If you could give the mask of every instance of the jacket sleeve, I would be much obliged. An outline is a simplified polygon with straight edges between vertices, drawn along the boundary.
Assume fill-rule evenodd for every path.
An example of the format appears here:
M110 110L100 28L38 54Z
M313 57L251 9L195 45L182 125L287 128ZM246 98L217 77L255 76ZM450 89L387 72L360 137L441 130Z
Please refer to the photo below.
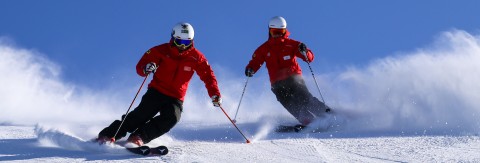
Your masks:
M214 95L221 97L220 91L219 90L217 81L213 71L211 67L206 59L202 54L198 61L197 66L196 72L199 77L205 84L205 86L210 97Z
M303 61L308 62L312 62L314 59L314 55L312 51L307 47L307 54L306 52L307 58L300 52L300 48L297 48L299 49L295 52L295 56L296 56L302 59ZM299 47L300 43L301 42L295 41L297 42L296 46Z
M137 74L143 77L147 76L146 75L144 72L144 69L147 64L151 62L153 62L157 65L159 64L160 60L160 55L157 49L154 47L145 52L137 64L136 67Z
M263 44L255 50L254 54L252 55L252 59L251 59L246 67L247 68L251 68L256 73L263 64L266 60L266 55L267 57L268 50L265 45L266 44Z

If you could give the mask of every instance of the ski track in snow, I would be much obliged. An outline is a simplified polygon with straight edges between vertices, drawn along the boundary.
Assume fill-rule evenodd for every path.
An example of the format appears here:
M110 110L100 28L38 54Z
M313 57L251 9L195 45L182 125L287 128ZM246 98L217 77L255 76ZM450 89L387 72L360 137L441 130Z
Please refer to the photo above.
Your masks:
M168 155L160 157L154 156L145 157L129 153L119 145L102 146L64 132L52 129L44 129L38 126L0 126L0 161L29 161L36 162L40 161L57 162L87 161L102 162L116 161L121 162L205 162L476 162L480 161L478 153L480 149L480 138L476 136L419 136L373 137L325 138L325 133L304 134L294 133L281 134L271 132L267 134L272 138L264 140L257 140L249 144L244 143L241 138L235 138L218 141L198 140L178 140L171 138L169 134L148 144L154 146L161 144L167 145L170 151ZM225 129L218 126L218 132Z

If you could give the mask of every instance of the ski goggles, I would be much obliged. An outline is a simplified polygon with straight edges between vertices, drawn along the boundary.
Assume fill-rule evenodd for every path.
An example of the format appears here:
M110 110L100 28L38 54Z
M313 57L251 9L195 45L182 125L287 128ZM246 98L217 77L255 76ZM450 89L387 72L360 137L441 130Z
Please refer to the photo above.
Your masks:
M282 35L286 33L286 29L271 28L269 28L269 33L272 35Z
M186 40L174 38L174 41L173 41L176 46L180 46L182 45L187 47L190 46L193 42L193 40Z

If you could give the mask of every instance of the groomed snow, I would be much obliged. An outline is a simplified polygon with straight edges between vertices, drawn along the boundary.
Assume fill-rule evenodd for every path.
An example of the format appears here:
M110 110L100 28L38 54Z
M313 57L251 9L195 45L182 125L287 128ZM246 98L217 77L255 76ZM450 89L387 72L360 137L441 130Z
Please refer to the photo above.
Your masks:
M304 135L269 133L273 137L279 137L266 140L257 140L247 145L238 138L229 141L209 140L195 140L193 135L190 140L176 140L172 138L162 138L149 144L154 146L161 144L167 145L170 150L169 154L161 157L153 156L145 157L132 154L118 146L101 146L62 132L51 130L34 132L35 127L15 126L0 126L0 160L7 161L22 161L37 162L41 161L54 162L75 162L84 161L107 162L113 161L126 162L148 161L155 162L476 162L480 161L478 153L480 149L480 138L476 136L384 136L337 138L326 138L324 134L320 133ZM223 127L219 127L217 133L225 132ZM192 136L196 131L192 131Z

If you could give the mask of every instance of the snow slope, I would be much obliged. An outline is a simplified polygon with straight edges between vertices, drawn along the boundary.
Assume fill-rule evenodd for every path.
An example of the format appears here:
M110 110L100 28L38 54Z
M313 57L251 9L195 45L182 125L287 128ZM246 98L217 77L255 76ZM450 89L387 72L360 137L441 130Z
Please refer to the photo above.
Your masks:
M124 162L140 161L165 162L476 162L480 161L478 153L480 149L480 138L476 136L385 136L359 137L329 138L329 133L321 133L304 135L294 134L279 135L271 132L271 136L278 137L267 140L257 140L250 144L245 144L239 139L232 141L218 140L214 141L202 140L177 140L162 138L150 144L154 145L162 143L167 145L171 151L168 155L160 157L151 156L145 157L131 154L119 147L107 147L87 142L80 138L56 131L41 131L37 136L34 132L34 127L16 126L0 126L0 145L0 161L27 161L36 162L40 161L55 162L73 162L84 161L107 162L113 161ZM218 127L216 133L226 132L224 128ZM201 128L196 131L205 132ZM195 131L191 131L193 135Z
M105 162L137 162L141 161L162 162L480 162L480 123L479 119L480 113L480 74L480 37L460 30L453 30L441 34L432 45L410 52L399 53L387 58L379 59L363 67L349 67L342 71L316 75L327 104L335 108L336 116L323 119L315 125L330 126L328 131L319 133L274 133L272 128L279 124L294 124L294 120L276 101L269 89L266 73L259 72L250 82L237 119L239 127L253 142L248 144L228 121L221 111L211 106L202 83L196 77L191 84L181 121L172 131L147 145L167 145L171 153L162 157L144 157L131 154L118 146L101 146L88 142L104 127L123 114L138 86L127 86L115 83L103 90L93 90L74 83L64 81L61 77L61 67L50 61L39 52L18 47L0 37L0 73L10 77L0 79L0 161L53 162L80 162L84 161ZM232 118L244 83L243 78L229 77L227 72L223 72L220 65L215 65L220 86L224 99L224 106ZM312 93L316 94L311 77L304 75ZM142 80L134 76L131 80Z

